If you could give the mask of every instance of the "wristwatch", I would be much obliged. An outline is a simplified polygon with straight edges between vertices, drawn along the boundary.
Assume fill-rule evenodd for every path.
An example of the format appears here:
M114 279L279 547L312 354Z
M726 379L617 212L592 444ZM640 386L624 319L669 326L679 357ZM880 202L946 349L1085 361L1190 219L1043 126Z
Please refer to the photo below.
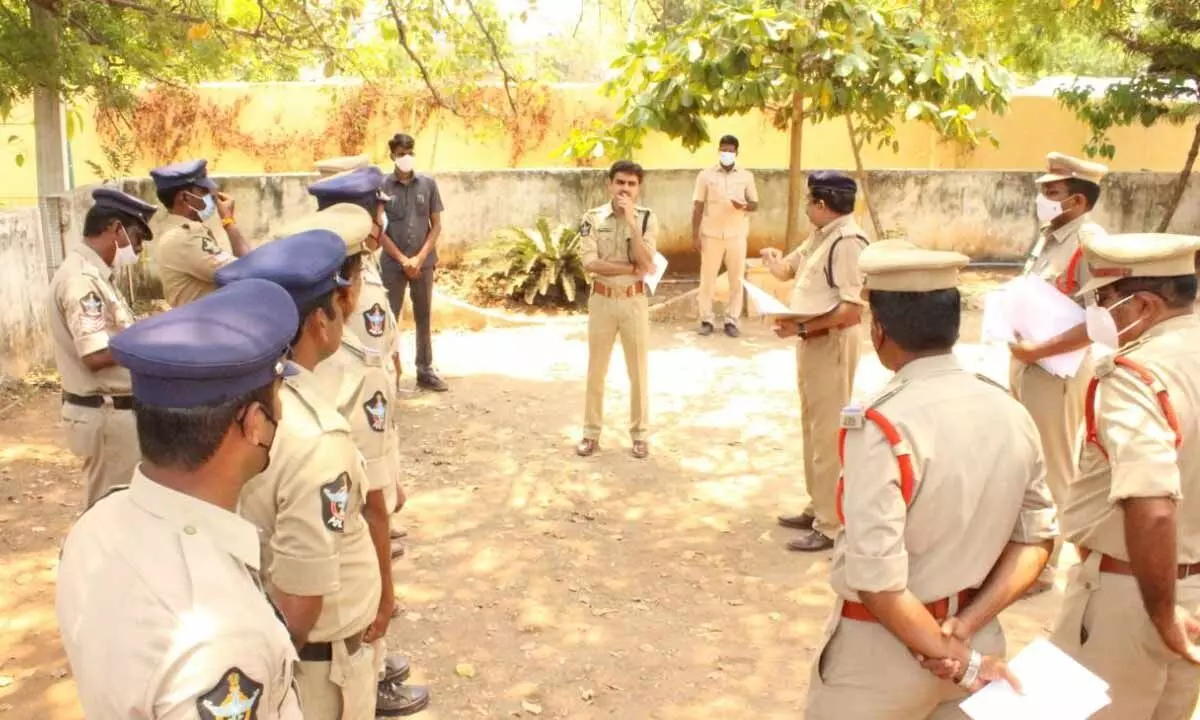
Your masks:
M806 323L800 322L797 327L798 329L798 336L803 339L807 337Z
M956 683L961 687L969 690L975 683L978 678L981 669L983 657L978 651L972 650L967 667L962 677Z

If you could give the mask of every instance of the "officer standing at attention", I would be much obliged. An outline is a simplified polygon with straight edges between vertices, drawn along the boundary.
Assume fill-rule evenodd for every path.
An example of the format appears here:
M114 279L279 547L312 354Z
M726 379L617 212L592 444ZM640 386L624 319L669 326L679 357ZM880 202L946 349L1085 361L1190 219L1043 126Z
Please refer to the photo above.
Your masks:
M1056 529L1036 428L1027 412L999 385L962 368L953 353L962 321L958 274L969 258L958 253L923 250L905 241L883 241L863 250L860 261L872 316L870 338L882 365L897 374L866 407L849 406L843 411L844 475L837 487L837 507L844 524L833 554L830 580L837 597L823 646L813 665L806 717L812 720L902 720L961 717L957 705L968 693L1006 674L1004 633L995 617L1032 585L1048 557ZM914 654L933 666L946 665L957 686L924 670Z
M287 292L266 281L245 281L191 304L139 322L111 340L111 352L131 371L142 460L127 491L114 492L86 512L72 528L62 550L57 583L57 614L61 634L86 718L258 718L262 720L300 720L303 716L292 684L297 652L260 585L257 529L237 514L238 499L245 483L267 466L280 412L278 379L288 371L283 355L297 324L296 310Z
M1085 297L1093 296L1096 304L1088 308L1087 331L1096 348L1119 349L1097 361L1095 375L1085 394L1085 437L1077 473L1060 513L1066 539L1078 547L1083 562L1071 570L1062 610L1053 635L1053 642L1108 683L1112 704L1092 717L1098 720L1184 720L1191 717L1200 691L1200 652L1193 641L1200 629L1194 617L1200 607L1200 405L1200 323L1192 308L1198 293L1193 256L1200 248L1200 237L1146 234L1085 237L1082 244L1092 280L1081 288Z
M837 442L838 413L849 401L861 349L862 281L857 259L868 241L853 217L857 186L853 179L835 171L813 172L808 179L809 196L806 208L807 217L816 229L804 245L784 257L777 248L766 248L761 252L767 267L780 281L795 278L790 307L802 315L802 321L791 319L777 322L776 335L782 338L797 336L797 367L803 436L804 476L811 503L800 516L780 516L782 526L807 531L787 545L792 551L820 551L830 548L840 528L834 509L834 489L838 475Z
M62 416L70 450L83 461L87 507L116 485L127 484L140 457L128 369L122 368L110 350L111 339L134 322L132 311L112 284L113 269L136 264L143 242L153 239L148 223L156 208L140 200L112 188L97 188L92 195L95 202L84 217L83 242L70 251L51 279L49 317L56 364L61 376L63 392Z
M213 277L217 269L250 251L252 247L238 228L234 214L234 200L217 191L217 186L207 175L207 160L200 159L178 163L151 170L150 174L156 185L158 198L169 213L155 257L166 301L171 307L177 307L212 292L215 288ZM218 240L206 223L214 213L219 215L231 247L227 247Z
M396 134L387 143L396 171L388 175L382 187L382 192L386 197L386 233L382 239L384 254L381 265L394 317L401 318L406 289L411 296L416 334L417 387L438 392L448 391L447 383L434 371L432 345L432 304L436 265L438 260L437 246L442 230L441 216L444 208L436 180L424 173L415 173L415 139L410 135Z
M411 715L429 704L429 691L423 687L402 685L412 670L407 660L399 656L386 657L386 633L395 608L392 568L393 553L389 530L389 518L399 493L399 467L393 456L398 445L390 397L389 378L377 353L372 353L353 332L343 332L339 351L317 365L313 372L314 379L326 392L325 398L334 404L350 426L353 439L363 459L367 485L367 494L363 512L377 557L381 579L381 596L375 620L363 641L376 646L375 653L382 668L376 708L377 715ZM364 238L373 232L372 218L364 208L350 204L339 204L301 218L292 227L297 230L323 229L335 232L345 243L347 254L338 275L350 285L336 291L335 297L345 319L354 314L363 285Z
M1061 507L1066 498L1066 489L1073 476L1078 452L1078 433L1083 419L1084 393L1092 374L1091 357L1086 358L1074 378L1059 378L1036 364L1041 359L1085 348L1090 344L1084 324L1042 343L1019 341L1011 344L1010 387L1014 395L1029 411L1038 427L1047 463L1047 480L1056 504ZM1100 195L1100 182L1107 170L1105 166L1051 152L1047 157L1048 172L1038 178L1037 215L1043 225L1039 237L1026 262L1023 273L1039 275L1067 295L1074 296L1090 278L1087 263L1082 262L1082 241L1106 234L1092 219L1091 213ZM1030 590L1031 595L1052 588L1060 542L1040 579Z
M729 296L724 323L724 333L732 338L739 335L738 325L743 305L743 284L749 226L749 215L758 209L758 196L753 176L749 171L736 167L739 142L735 136L725 135L719 140L719 161L717 165L701 171L697 177L693 198L692 231L693 249L701 254L700 286L698 300L700 319L699 335L707 336L713 332L715 319L712 308L714 289L723 260L727 271Z
M576 447L577 455L588 457L597 451L603 424L604 387L614 342L620 336L630 385L632 455L640 459L648 457L648 351L649 329L645 276L652 271L659 225L656 215L650 209L635 205L645 173L641 166L628 160L613 163L608 174L611 201L584 214L579 230L584 268L593 277L588 309L588 331L589 351L583 437Z
M269 467L247 484L241 496L240 512L259 529L268 587L285 620L301 657L296 681L306 717L374 720L377 688L375 651L364 640L376 623L382 591L379 564L363 513L367 490L367 479L348 425L311 371L339 349L345 322L335 291L348 285L338 274L345 258L345 245L338 235L325 230L312 230L268 243L218 271L215 278L220 286L255 277L270 280L288 289L299 312L299 328L291 343L291 358L300 370L286 380L280 394L283 414Z

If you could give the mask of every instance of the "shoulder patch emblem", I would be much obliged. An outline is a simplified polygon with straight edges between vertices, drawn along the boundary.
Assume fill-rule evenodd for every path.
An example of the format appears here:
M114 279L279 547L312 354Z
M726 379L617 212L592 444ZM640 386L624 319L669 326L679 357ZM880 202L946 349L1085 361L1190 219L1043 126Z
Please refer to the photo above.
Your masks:
M865 416L865 411L862 407L855 405L850 405L843 408L840 417L840 427L849 430L855 430L864 428Z
M363 404L363 407L371 429L376 432L384 432L386 426L387 410L387 402L382 392L376 391L369 401Z
M592 229L592 225L589 221L585 220L581 224L579 228L579 235L582 237L586 237L590 235Z
M348 472L342 472L335 480L321 487L320 492L321 497L323 522L330 531L341 533L345 532L345 515L349 497L351 483Z
M362 313L365 323L365 328L368 335L372 337L380 337L384 334L386 323L386 313L379 303L375 303L367 310Z
M236 666L226 671L213 689L198 698L196 702L199 716L202 720L256 720L258 716L257 709L262 696L263 685L253 680Z
M212 255L218 255L221 251L214 238L207 235L201 239L201 248L203 252Z
M94 291L90 291L80 299L80 304L83 317L88 318L100 318L102 313L103 302L99 295Z

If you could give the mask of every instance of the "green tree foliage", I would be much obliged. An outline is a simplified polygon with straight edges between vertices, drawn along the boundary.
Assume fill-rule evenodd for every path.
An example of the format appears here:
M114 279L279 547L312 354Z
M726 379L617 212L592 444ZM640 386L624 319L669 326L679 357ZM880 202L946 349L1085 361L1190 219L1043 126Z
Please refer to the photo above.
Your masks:
M1093 134L1084 149L1089 155L1113 158L1118 150L1107 133L1113 128L1139 123L1147 127L1163 121L1179 125L1190 123L1196 125L1193 139L1174 192L1165 202L1164 215L1158 229L1161 233L1167 229L1181 199L1200 149L1200 6L1193 0L1111 0L1099 10L1093 10L1095 21L1102 25L1107 38L1122 45L1130 56L1140 61L1134 76L1110 85L1098 96L1084 83L1058 93L1059 99L1090 127Z

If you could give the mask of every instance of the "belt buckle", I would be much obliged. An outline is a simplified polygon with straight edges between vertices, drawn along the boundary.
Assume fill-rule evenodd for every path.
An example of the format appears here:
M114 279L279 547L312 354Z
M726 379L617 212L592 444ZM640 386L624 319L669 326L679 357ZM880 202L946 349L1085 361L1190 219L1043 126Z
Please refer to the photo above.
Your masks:
M1177 573L1177 580L1184 580L1198 573L1196 569L1196 564L1190 564L1186 565L1179 565Z

